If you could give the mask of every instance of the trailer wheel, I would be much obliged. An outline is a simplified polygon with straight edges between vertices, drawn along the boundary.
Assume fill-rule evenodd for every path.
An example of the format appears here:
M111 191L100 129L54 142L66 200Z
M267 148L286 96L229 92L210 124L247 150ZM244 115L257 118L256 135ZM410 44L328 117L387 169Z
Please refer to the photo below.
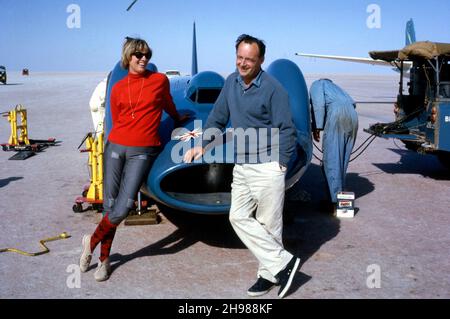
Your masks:
M448 169L450 169L450 153L446 152L442 152L437 155L442 165L446 167Z
M103 211L103 205L101 204L95 204L94 202L93 206L92 204L93 210L95 210L99 213L102 213Z
M72 209L74 213L79 213L83 212L83 208L81 203L77 203L73 205Z

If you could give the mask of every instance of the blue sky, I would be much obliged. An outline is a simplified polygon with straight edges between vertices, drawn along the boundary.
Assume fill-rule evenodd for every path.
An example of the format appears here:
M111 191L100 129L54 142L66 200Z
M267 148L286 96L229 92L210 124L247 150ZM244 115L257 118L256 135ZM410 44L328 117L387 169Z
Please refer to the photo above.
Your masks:
M288 58L297 63L305 73L389 73L388 68L296 57L295 52L367 57L370 50L398 49L404 45L404 32L406 21L412 17L415 23L417 39L450 43L450 1L446 0L411 0L388 1L384 0L309 1L293 0L167 0L163 1L139 0L130 12L125 11L132 0L0 0L0 65L5 65L8 70L20 70L25 67L33 71L109 71L120 58L121 45L125 36L139 36L147 40L154 51L153 60L161 71L168 69L176 69L186 72L190 72L192 39L192 22L196 20L199 63L199 70L213 70L225 74L234 71L234 42L238 35L246 33L262 38L267 44L266 65L278 58ZM370 4L376 4L380 11L380 28L369 28L366 21L374 12L366 12ZM76 4L80 9L79 19L81 28L68 28L67 21L75 12L67 12L70 4Z

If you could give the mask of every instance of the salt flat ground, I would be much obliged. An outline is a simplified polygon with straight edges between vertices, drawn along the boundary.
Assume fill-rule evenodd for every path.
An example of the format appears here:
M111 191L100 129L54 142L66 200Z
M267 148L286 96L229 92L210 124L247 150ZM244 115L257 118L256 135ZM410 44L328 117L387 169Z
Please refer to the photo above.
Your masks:
M100 73L32 73L28 78L10 71L8 86L0 85L0 111L7 111L22 103L28 110L30 137L36 139L56 137L60 144L24 161L8 161L12 153L0 152L0 248L13 247L32 252L40 249L37 241L66 232L72 235L70 239L48 243L51 253L37 257L27 257L12 253L0 253L0 298L7 298L213 298L247 298L246 290L254 282L257 262L230 230L226 219L216 221L195 219L187 223L175 223L162 214L162 223L154 226L119 226L112 251L113 273L108 282L98 283L93 278L94 268L81 275L79 283L75 278L82 234L94 231L100 215L92 212L77 215L72 212L72 204L88 180L87 154L80 154L77 149L83 137L92 127L88 103L95 86L106 74ZM406 150L399 141L377 139L362 156L350 164L348 175L348 188L356 193L358 213L354 219L336 219L319 212L318 202L323 193L323 179L318 162L315 158L298 187L311 195L311 202L287 202L285 214L291 222L285 224L284 239L287 248L302 257L302 267L293 284L293 291L287 299L334 298L450 298L450 174L435 157L419 155ZM397 75L386 76L325 75L343 87L358 101L392 101L396 95ZM373 123L392 121L392 104L360 104L357 109L359 116L358 145L369 136L361 130ZM0 142L7 142L10 132L8 123L4 117L0 122ZM323 75L307 75L308 85ZM277 298L275 289L262 298Z

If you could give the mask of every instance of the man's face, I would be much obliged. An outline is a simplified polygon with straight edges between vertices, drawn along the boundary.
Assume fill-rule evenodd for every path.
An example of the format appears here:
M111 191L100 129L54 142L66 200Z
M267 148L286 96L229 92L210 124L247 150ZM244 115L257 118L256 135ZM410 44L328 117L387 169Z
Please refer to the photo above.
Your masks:
M259 49L257 43L250 43L241 42L238 47L236 59L236 66L239 73L243 79L246 84L250 84L252 80L256 77L261 69L261 66L264 61L264 57L259 57Z

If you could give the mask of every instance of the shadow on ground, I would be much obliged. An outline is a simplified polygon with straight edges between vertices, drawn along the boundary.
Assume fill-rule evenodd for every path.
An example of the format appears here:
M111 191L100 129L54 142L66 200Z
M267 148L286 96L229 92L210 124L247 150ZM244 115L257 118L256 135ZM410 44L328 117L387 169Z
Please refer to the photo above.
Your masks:
M284 228L283 241L286 249L301 258L301 266L305 262L320 250L321 246L336 237L340 231L340 220L332 216L332 210L325 211L319 202L326 198L326 183L320 166L311 164L307 171L298 184L291 190L287 194L284 215ZM347 190L354 191L356 198L360 198L374 191L375 187L367 178L355 173L347 173L346 186ZM295 291L312 278L308 275L301 272L295 278L290 291ZM295 195L302 192L308 194L301 196ZM300 198L304 200L294 200L291 198Z
M0 179L0 188L7 186L9 183L19 180L23 179L23 177L11 177L4 179Z
M183 212L173 210L167 207L163 207L159 206L163 215L173 224L178 227L175 231L162 239L129 255L113 254L110 258L112 264L112 270L114 270L127 262L136 258L159 255L174 254L190 247L198 242L203 242L211 246L235 249L244 249L245 247L234 232L228 220L228 215L211 216L207 215L199 215Z
M305 175L295 188L288 193L284 214L285 218L284 241L286 248L293 253L301 257L303 262L305 262L320 249L322 245L336 237L340 230L340 220L332 216L332 211L329 210L325 211L321 206L320 201L324 199L326 195L325 186L325 180L320 167L312 163ZM354 192L357 199L362 197L374 191L375 188L372 182L356 173L351 173L347 175L346 184L347 189ZM309 195L308 201L289 200L291 194L299 191L307 192Z
M436 180L450 180L450 170L446 168L442 165L437 157L433 155L423 155L410 150L399 148L390 148L389 150L399 155L400 155L400 161L393 163L380 163L372 164L384 172L390 174L416 174L432 178Z

